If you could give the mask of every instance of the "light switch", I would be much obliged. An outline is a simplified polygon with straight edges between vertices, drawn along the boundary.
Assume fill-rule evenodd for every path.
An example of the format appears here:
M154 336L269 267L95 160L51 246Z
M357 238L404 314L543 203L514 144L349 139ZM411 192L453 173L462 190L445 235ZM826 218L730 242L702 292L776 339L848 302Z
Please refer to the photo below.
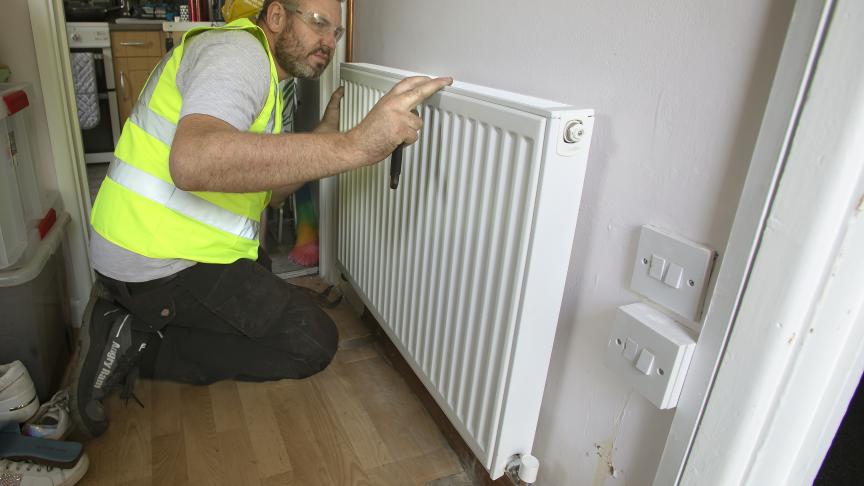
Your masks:
M663 278L664 271L666 267L666 260L663 258L656 255L652 255L650 261L649 276L657 280L662 280Z
M608 342L605 357L605 364L619 375L623 381L633 387L659 408L666 409L676 406L695 347L695 340L692 331L649 304L637 303L619 307L615 315L611 337ZM622 353L622 343L625 348ZM628 354L635 351L633 355Z
M641 372L646 375L650 375L651 373L654 361L654 355L646 349L643 349L636 364L636 368Z
M634 341L630 338L627 338L625 342L625 347L623 353L624 357L631 362L635 359L639 349L639 345Z
M702 317L703 303L716 253L709 248L645 224L641 229L637 251L634 257L634 264L630 287L648 299L670 310L683 318L682 322L689 325L688 321L695 323Z
M684 269L681 266L674 263L670 263L668 270L663 280L665 284L673 288L677 289L680 287Z

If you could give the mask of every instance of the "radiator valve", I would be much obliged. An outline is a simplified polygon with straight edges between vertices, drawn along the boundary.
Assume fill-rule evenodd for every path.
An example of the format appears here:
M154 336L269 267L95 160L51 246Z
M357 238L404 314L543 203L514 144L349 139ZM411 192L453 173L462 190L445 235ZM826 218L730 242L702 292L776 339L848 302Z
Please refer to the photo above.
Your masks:
M564 138L565 142L571 144L580 142L585 133L583 124L582 120L577 119L568 122L565 127L564 132Z
M536 481L539 468L539 460L534 456L530 454L521 454L513 457L507 465L505 469L505 473L509 479L519 486L532 484Z

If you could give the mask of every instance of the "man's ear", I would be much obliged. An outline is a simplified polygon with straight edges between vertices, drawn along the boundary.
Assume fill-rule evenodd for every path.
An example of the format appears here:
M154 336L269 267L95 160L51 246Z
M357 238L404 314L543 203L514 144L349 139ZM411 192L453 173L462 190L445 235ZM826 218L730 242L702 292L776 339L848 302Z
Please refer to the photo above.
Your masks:
M283 31L285 27L285 23L287 22L287 13L282 4L279 1L270 3L267 7L264 18L264 23L268 30L275 33Z

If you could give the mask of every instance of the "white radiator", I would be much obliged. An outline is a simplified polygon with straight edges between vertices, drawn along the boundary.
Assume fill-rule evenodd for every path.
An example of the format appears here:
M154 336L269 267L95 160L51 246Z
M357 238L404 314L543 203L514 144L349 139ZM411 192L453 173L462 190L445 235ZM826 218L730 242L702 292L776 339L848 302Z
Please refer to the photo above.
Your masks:
M593 110L579 110L553 102L457 82L417 107L424 123L419 142L405 149L400 185L395 191L389 188L389 161L339 176L337 265L494 479L501 476L511 455L531 452L567 273L593 124ZM366 64L344 64L340 72L345 91L340 128L351 129L365 116L377 100L399 80L414 73Z

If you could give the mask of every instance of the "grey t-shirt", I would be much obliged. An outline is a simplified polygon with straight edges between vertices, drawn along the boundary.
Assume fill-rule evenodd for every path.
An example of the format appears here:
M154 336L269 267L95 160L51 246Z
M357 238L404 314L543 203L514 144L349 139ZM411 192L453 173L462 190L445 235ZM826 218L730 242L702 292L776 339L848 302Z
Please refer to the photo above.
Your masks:
M175 79L183 99L180 117L192 114L204 114L218 118L243 131L248 130L266 102L270 79L269 58L259 42L251 33L243 31L208 31L189 39ZM117 280L129 282L142 282L168 276L193 265L194 261L179 259L154 259L127 250L108 241L91 228L90 251L94 269L103 275Z

